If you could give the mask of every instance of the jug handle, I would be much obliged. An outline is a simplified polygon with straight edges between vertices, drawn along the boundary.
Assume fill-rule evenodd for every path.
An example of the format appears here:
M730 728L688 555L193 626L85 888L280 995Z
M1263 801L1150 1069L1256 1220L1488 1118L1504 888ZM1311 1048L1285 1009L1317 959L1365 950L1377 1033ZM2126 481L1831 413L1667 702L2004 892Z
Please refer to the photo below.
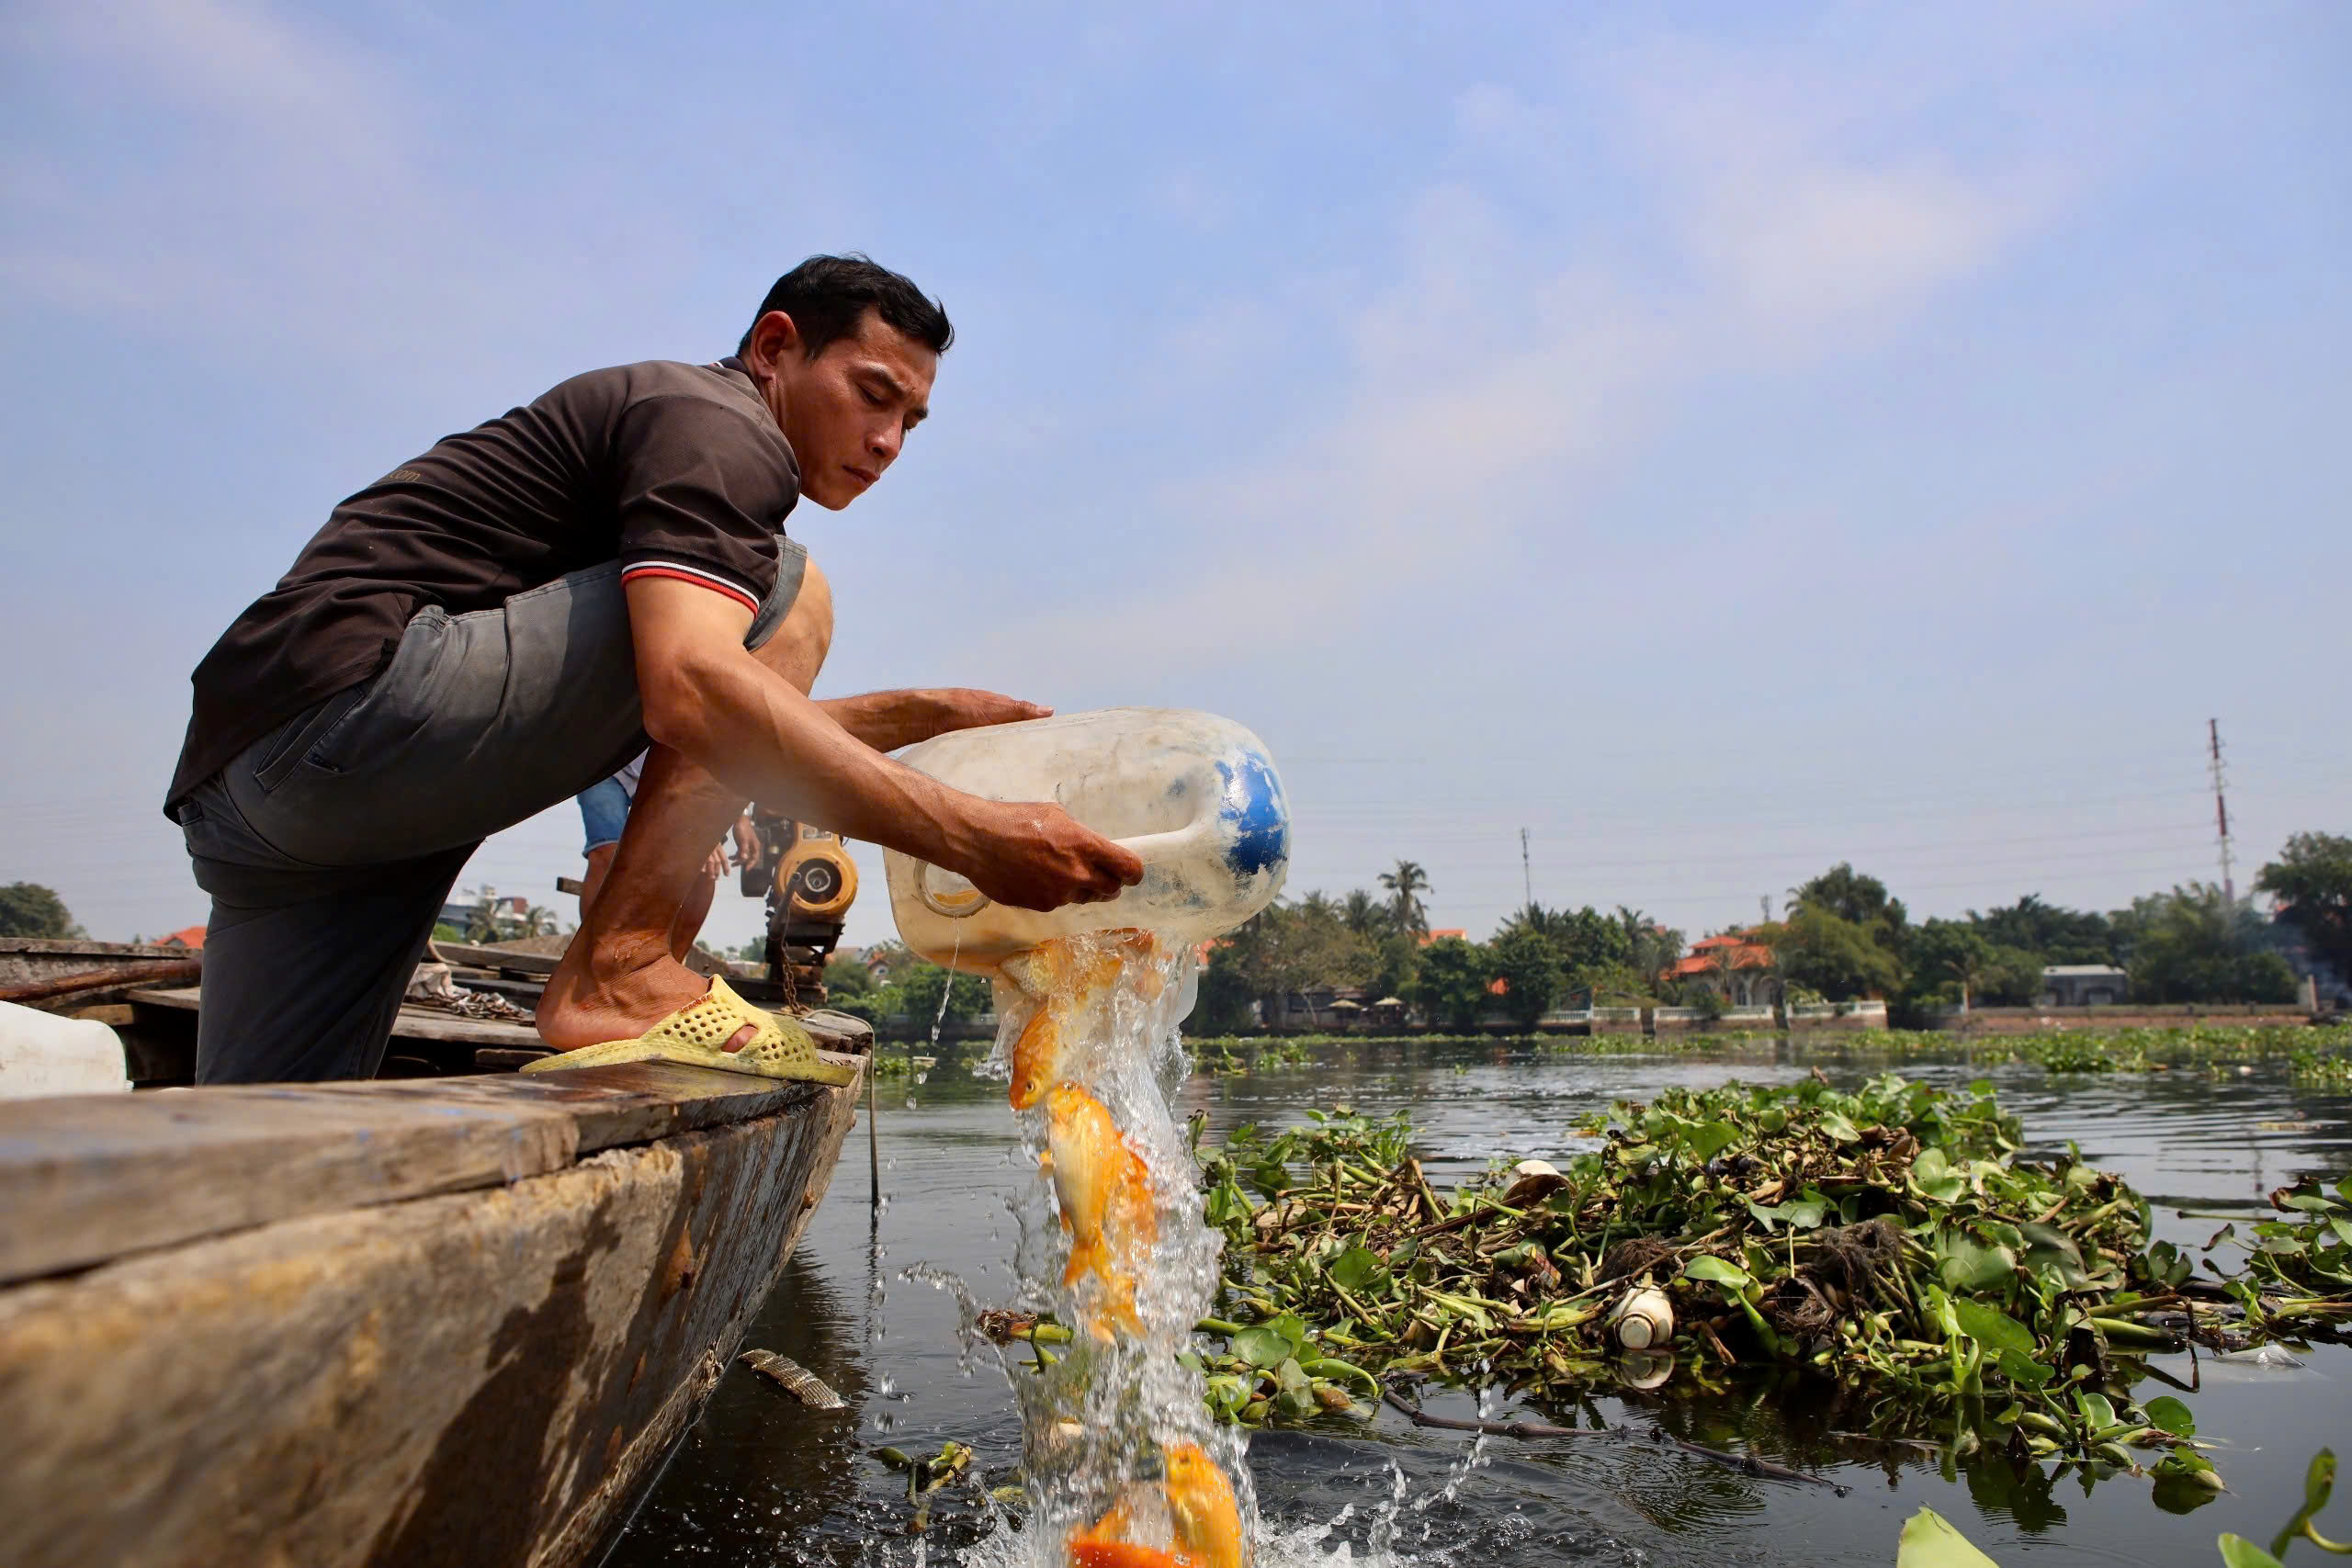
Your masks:
M930 863L918 863L915 870L916 888L922 903L934 913L949 919L966 919L988 908L992 901L957 874L944 873L963 885L961 888L943 894L934 888L931 874L937 869ZM1147 861L1156 852L1177 851L1196 835L1196 829L1185 828L1113 841Z

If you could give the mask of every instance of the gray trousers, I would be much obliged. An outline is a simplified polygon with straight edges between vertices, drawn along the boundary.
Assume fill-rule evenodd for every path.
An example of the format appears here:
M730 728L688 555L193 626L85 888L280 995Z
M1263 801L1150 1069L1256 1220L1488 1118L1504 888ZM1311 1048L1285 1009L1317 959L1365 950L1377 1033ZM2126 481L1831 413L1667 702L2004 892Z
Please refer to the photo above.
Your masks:
M262 739L192 793L178 813L198 883L213 899L205 946L197 1071L199 1084L372 1077L380 1065L400 1002L455 879L482 839L564 801L613 773L646 746L626 603L616 561L516 594L499 608L454 616L430 605L413 616L392 659L376 677L335 694ZM805 550L782 539L777 583L752 625L745 645L756 649L783 624L804 578Z

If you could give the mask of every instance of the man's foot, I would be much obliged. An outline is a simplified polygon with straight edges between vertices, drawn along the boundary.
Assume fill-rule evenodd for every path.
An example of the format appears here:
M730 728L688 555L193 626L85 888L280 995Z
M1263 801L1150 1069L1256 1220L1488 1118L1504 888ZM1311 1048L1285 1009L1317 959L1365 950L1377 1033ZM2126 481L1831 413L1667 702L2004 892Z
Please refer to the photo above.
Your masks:
M616 946L592 953L584 940L575 940L554 972L536 1010L537 1027L543 1039L557 1051L570 1051L612 1041L637 1038L668 1017L709 994L709 981L685 968L662 947L648 945L639 952ZM730 1052L741 1049L758 1032L748 1023L721 1048Z

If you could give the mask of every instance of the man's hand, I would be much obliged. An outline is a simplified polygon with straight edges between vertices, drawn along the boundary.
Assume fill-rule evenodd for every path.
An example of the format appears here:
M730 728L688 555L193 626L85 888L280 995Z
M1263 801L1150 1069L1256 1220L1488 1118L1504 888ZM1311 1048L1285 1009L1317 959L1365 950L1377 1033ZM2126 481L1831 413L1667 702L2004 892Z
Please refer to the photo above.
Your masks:
M762 857L763 848L757 830L750 816L743 815L738 817L730 830L733 851L732 864L738 868L754 865Z
M979 834L973 859L957 868L989 898L1017 908L1046 911L1071 903L1104 902L1141 881L1143 867L1138 856L1079 824L1056 804L1035 802L986 803L974 824Z
M934 734L1047 717L1055 711L1049 707L984 690L947 687L916 694L931 699L934 706L933 719Z
M825 700L818 705L853 736L876 750L889 751L953 731L1050 716L1052 708L993 693L967 688L894 690Z

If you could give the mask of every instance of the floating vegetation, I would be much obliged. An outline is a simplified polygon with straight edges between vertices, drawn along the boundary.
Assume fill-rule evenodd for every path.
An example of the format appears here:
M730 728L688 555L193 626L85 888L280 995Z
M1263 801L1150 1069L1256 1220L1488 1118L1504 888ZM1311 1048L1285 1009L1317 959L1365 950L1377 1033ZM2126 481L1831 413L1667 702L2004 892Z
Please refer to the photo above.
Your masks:
M2227 1282L2193 1278L2191 1258L2151 1236L2145 1200L2072 1153L2048 1163L2018 1159L2021 1130L1983 1081L1960 1094L1884 1075L1847 1094L1817 1076L1792 1086L1673 1090L1587 1123L1600 1144L1559 1169L1531 1160L1441 1196L1410 1154L1408 1122L1332 1111L1275 1136L1245 1126L1202 1157L1206 1218L1224 1232L1222 1321L1203 1325L1228 1349L1205 1358L1213 1405L1241 1422L1301 1419L1322 1408L1314 1380L1359 1390L1412 1377L1501 1382L1519 1394L1564 1401L1618 1385L1651 1390L1678 1379L1718 1388L1739 1369L1784 1369L1836 1381L1878 1404L1879 1426L1916 1426L1930 1412L1954 1416L2021 1463L2051 1459L2101 1472L2130 1470L2194 1492L2219 1489L2186 1404L2167 1395L2139 1404L2129 1393L2149 1353L2198 1344L2230 1350L2288 1332L2314 1333L2352 1308L2352 1194L2277 1194L2286 1219L2252 1227L2250 1268ZM1238 1389L1217 1381L1236 1360L1251 1369Z
M1197 1070L1217 1076L1242 1076L1258 1071L1302 1066L1309 1061L1311 1046L1330 1043L1334 1037L1316 1036L1289 1037L1223 1037L1189 1041Z
M1969 1042L1970 1054L1978 1061L2004 1049L2010 1058L2033 1062L2051 1073L2154 1072L2192 1068L2218 1068L2280 1059L2294 1061L2300 1079L2302 1062L2331 1063L2342 1073L2346 1056L2352 1056L2352 1027L2199 1025L2187 1028L2127 1028L2111 1031L2054 1031Z
M2352 1092L2352 1054L2332 1054L2307 1049L2295 1051L2290 1057L2291 1074L2299 1086Z

